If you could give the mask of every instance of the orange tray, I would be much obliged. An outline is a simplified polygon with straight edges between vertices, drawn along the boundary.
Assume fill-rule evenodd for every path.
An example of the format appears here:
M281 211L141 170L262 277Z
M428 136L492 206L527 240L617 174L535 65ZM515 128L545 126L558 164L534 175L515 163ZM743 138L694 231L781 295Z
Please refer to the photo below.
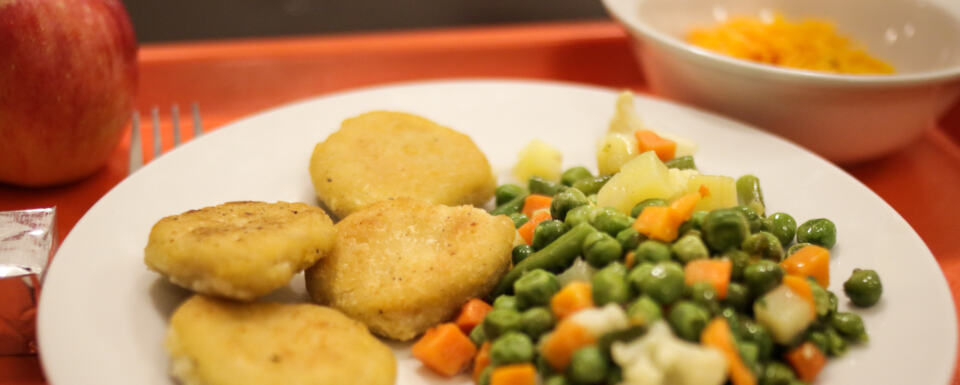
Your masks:
M562 80L646 92L646 84L631 53L625 32L611 22L589 22L316 37L152 45L141 46L138 109L144 115L153 107L161 108L161 125L170 127L169 106L177 103L185 117L189 103L198 102L208 131L255 112L287 102L356 87L393 82L430 79L488 77ZM882 159L844 168L876 192L904 217L930 247L946 276L955 299L960 291L960 222L952 218L959 213L955 202L960 202L960 105L907 149ZM84 181L48 189L25 189L0 185L0 211L56 205L59 212L59 233L62 239L90 206L127 175L129 140L126 136L104 169ZM0 384L46 384L37 357L0 357ZM955 374L953 384L960 384Z

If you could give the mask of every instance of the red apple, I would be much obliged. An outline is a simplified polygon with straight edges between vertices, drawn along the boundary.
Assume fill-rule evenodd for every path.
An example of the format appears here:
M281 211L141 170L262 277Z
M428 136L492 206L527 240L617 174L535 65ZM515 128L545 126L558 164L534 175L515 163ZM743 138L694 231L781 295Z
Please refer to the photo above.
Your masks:
M29 186L45 186L77 180L96 172L114 151L132 111L137 81L137 43L128 14L119 0L0 0L0 182Z

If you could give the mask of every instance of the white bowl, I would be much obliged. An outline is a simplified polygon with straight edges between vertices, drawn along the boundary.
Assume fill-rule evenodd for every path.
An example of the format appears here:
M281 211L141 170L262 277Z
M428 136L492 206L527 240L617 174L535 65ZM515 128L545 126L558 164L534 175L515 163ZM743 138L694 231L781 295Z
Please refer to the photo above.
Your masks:
M835 162L854 162L883 155L908 144L936 121L960 94L960 0L602 0L608 12L628 30L652 91L668 98L719 112L754 124L801 144ZM789 19L812 17L833 22L840 32L865 46L870 53L894 65L898 73L890 75L843 75L791 69L755 63L721 55L686 43L685 36L691 28L713 26L731 16L759 16L779 11Z

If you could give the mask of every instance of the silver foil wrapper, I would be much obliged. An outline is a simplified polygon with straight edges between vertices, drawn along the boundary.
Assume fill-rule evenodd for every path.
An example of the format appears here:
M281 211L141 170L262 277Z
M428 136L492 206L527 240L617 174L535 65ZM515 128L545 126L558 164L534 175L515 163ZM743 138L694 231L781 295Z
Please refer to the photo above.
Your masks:
M35 332L36 308L44 270L56 248L57 237L56 230L56 208L38 209L0 212L0 355L9 355L32 354L36 353Z

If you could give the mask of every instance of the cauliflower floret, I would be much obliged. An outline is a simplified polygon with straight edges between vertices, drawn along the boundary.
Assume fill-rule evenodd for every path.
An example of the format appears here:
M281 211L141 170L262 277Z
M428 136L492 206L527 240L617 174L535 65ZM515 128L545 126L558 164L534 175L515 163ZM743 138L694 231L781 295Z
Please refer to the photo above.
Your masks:
M620 385L720 385L727 379L727 363L722 353L713 348L687 342L674 337L667 324L661 321L654 324L644 336L628 343L617 342L612 345L612 358L623 370L623 380Z
M626 329L630 326L627 315L621 307L612 303L600 308L593 308L582 310L570 316L570 320L584 327L592 334L598 338L603 335L611 332Z

